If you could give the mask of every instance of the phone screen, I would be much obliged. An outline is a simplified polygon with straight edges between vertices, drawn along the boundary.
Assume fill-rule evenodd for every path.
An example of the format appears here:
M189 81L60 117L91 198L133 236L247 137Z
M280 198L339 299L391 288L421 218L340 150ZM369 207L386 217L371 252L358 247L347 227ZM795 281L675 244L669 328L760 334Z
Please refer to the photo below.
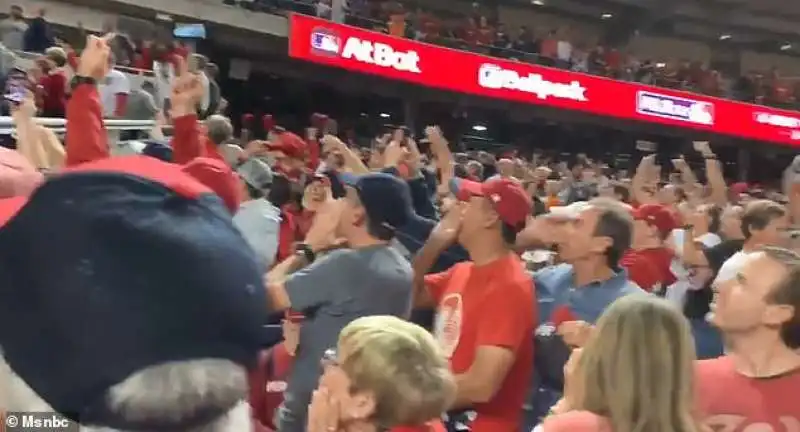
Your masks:
M26 96L28 80L27 75L24 71L14 70L10 72L6 82L6 86L4 94L4 98L8 101L15 104L19 104L24 100Z

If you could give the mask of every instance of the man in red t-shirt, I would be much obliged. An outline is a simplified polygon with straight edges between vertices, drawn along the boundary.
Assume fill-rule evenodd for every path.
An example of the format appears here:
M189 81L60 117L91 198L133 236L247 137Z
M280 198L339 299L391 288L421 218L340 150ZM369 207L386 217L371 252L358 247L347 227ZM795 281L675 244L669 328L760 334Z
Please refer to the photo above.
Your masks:
M457 377L458 384L456 401L448 415L448 423L466 425L474 432L510 432L518 430L524 401L530 386L533 366L533 331L538 319L532 281L519 257L512 251L516 235L524 226L532 205L530 198L517 181L498 178L481 183L455 178L450 187L461 202L452 208L432 233L414 261L415 283L415 302L418 306L437 305L435 333ZM442 273L426 275L440 253L457 240L469 253L472 261L459 263Z
M665 289L677 281L670 268L674 254L672 250L666 246L666 241L674 229L678 228L678 224L673 214L668 207L658 204L644 204L633 210L634 218L633 242L632 247L621 259L620 265L628 271L629 279L636 283L644 290L658 294L663 294Z
M789 250L777 248L767 248L748 256L736 278L714 286L716 295L711 307L710 322L722 332L727 346L727 355L716 359L699 361L696 370L696 397L699 412L703 414L707 426L716 431L744 432L755 431L800 431L800 298L800 255Z
M262 353L257 367L249 373L250 394L249 398L254 422L271 429L275 429L273 422L275 411L283 401L283 394L287 386L288 377L292 367L299 339L300 324L303 318L302 314L294 312L288 312L282 326L283 342Z

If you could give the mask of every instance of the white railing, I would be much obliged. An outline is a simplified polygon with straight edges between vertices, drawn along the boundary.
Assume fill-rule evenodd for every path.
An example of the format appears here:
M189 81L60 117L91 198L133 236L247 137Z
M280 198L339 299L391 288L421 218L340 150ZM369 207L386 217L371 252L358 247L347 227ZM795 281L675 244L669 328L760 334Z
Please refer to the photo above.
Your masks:
M155 124L155 120L132 120L106 119L104 122L106 129L110 131L116 131L135 130L148 131L154 128ZM64 133L67 128L67 123L65 119L61 118L34 118L35 122L52 130L57 133ZM7 135L14 134L15 128L12 118L7 116L0 116L0 134Z

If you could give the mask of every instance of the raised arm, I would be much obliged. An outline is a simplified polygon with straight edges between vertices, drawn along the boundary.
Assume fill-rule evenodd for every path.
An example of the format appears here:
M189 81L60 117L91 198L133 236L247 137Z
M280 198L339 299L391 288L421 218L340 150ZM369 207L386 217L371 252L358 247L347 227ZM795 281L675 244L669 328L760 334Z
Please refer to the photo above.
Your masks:
M705 168L708 185L711 191L710 198L711 202L720 206L724 206L728 203L727 186L724 178L721 164L707 142L695 142L694 145L696 150L702 155L705 160Z
M195 74L189 72L185 61L181 59L179 63L179 75L175 78L170 96L171 106L171 115L174 127L173 136L171 143L173 150L173 163L184 164L197 157L204 156L204 149L195 108L203 95L203 89L199 77Z
M26 96L20 104L15 107L12 106L11 115L16 130L17 138L16 150L22 155L36 168L47 168L47 159L44 150L40 144L37 129L34 118L36 110L32 92L26 92Z
M110 156L107 132L103 123L102 110L98 90L96 84L108 74L110 66L109 62L110 50L109 41L114 35L110 34L103 37L89 36L87 40L87 44L79 60L76 72L76 79L66 111L66 117L68 128L74 133L68 133L66 137L66 166L72 166L105 158Z
M368 168L364 165L359 156L352 151L347 145L336 136L328 134L324 136L321 140L324 152L335 151L339 152L342 156L344 160L344 164L353 174L366 174L370 172Z
M652 194L647 190L647 186L655 166L655 155L648 155L642 159L633 177L631 187L634 199L640 204L644 204L653 203L655 200Z
M441 129L437 126L430 126L425 129L425 133L430 143L431 150L436 158L436 164L440 174L439 183L439 191L440 193L449 189L450 180L454 177L454 162L452 152L450 151L449 144L443 135Z

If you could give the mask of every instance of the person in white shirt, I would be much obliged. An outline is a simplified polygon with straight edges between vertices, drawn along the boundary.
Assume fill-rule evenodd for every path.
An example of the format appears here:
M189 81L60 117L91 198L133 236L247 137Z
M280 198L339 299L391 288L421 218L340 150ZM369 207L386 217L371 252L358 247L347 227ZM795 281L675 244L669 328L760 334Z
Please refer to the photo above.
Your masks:
M209 64L208 58L200 54L194 53L189 57L189 71L198 75L203 89L203 95L200 101L198 108L199 113L206 113L210 105L210 82L208 76L204 72Z
M785 244L788 239L787 232L789 225L788 213L785 207L775 202L768 200L755 200L746 205L742 219L742 230L745 240L742 250L734 254L723 264L712 285L716 288L735 279L749 256L765 246L775 246L779 247Z
M568 41L566 35L560 32L559 39L557 43L557 54L558 62L560 67L569 67L572 61L573 47L570 41Z
M98 89L100 96L103 109L103 114L105 118L119 118L124 115L127 104L127 98L130 92L130 83L127 76L120 71L112 67L102 81L98 83Z
M677 280L667 288L666 298L678 306L683 307L687 291L693 289L699 289L703 287L705 280L694 272L683 261L685 242L690 241L702 245L703 250L720 244L722 240L718 233L721 229L722 210L719 206L711 205L703 205L688 213L685 218L692 228L672 230L671 238L676 256L671 265L671 271Z
M332 19L332 0L320 0L316 2L315 9L316 16L320 18L328 19Z

